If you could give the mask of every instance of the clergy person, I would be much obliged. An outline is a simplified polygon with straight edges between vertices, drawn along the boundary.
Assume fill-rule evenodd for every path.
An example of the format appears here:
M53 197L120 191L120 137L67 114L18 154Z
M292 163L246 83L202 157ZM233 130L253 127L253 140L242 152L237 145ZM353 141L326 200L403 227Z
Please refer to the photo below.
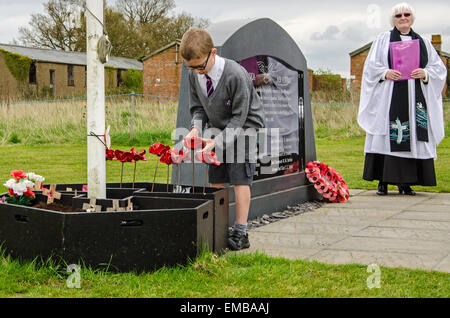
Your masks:
M358 117L358 123L366 132L365 149L365 159L363 179L370 181L379 180L377 195L387 195L388 184L397 185L400 194L415 195L411 185L436 186L434 162L437 158L436 147L444 137L444 125L442 97L441 93L446 82L447 70L437 52L428 39L423 38L411 29L414 19L414 10L408 3L400 3L393 7L391 21L394 28L378 35L372 45L364 66ZM402 74L395 70L391 62L390 43L418 39L420 46L420 66L409 74L412 79L400 80Z

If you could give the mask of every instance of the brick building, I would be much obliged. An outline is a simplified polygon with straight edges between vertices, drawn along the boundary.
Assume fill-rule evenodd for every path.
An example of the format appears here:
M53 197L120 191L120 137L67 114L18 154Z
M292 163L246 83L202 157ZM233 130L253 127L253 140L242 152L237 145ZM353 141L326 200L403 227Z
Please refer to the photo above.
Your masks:
M156 96L173 97L178 98L181 77L182 59L180 52L180 41L177 40L153 52L149 55L143 58L143 93Z
M372 44L372 41L362 47L350 53L350 65L351 85L351 89L359 94L361 87L361 83L363 72L364 64ZM448 70L450 69L450 54L442 51L442 46L441 35L432 35L432 43L435 48L440 55L442 59ZM443 96L445 96L448 84L450 86L450 74L448 74L446 87L444 87Z
M59 97L86 96L86 68L87 62L86 53L82 52L69 52L57 50L45 49L3 44L0 44L0 100L19 99L30 97L41 97L46 96ZM111 56L105 66L105 88L107 91L117 89L122 80L125 78L128 70L137 70L142 72L142 63L136 60Z

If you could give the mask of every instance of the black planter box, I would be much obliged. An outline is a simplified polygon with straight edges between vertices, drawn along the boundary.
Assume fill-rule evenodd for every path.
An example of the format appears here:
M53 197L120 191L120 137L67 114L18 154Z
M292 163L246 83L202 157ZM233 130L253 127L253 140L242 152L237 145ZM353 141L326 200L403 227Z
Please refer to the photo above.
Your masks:
M82 263L93 268L106 268L118 271L150 271L166 266L184 264L205 249L211 249L213 245L213 216L214 206L212 201L186 198L152 197L141 197L131 196L135 210L123 212L61 212L9 204L0 204L0 242L5 253L17 258L31 260L41 256L44 260L52 256L56 260L64 260L65 264ZM69 205L81 201L82 197L64 193L59 201ZM131 192L126 190L121 194L119 190L112 190L117 198L128 198ZM45 202L48 198L37 192L36 199ZM113 199L105 199L104 203L98 200L97 204L109 203Z
M138 183L134 183L135 191L135 195L153 197L151 196L178 198L206 199L214 201L214 209L213 216L214 226L213 230L214 240L212 248L215 253L222 254L228 246L229 208L229 193L228 189L220 189L208 187L196 186L195 189L195 193L192 193L192 185L181 185L175 190L181 190L181 193L174 193L174 189L175 185L163 183L140 182ZM108 183L107 188L119 188L120 184L124 188L129 189L133 187L133 183Z

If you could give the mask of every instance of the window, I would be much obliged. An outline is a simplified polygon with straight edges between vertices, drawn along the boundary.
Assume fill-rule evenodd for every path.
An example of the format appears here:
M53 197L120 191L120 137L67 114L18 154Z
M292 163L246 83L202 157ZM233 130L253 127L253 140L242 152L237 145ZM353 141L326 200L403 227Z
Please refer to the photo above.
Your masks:
M67 71L68 75L68 86L74 86L74 80L73 69L73 65L68 65Z
M35 84L37 83L36 78L36 67L35 62L32 62L30 66L29 75L29 84Z

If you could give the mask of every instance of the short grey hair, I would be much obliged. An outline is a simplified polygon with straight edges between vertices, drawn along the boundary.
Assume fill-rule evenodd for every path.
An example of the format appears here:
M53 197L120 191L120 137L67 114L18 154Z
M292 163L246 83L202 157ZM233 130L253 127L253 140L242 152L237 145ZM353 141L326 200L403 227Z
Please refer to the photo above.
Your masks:
M415 11L413 7L407 3L405 1L394 6L391 11L391 19L390 17L391 26L393 26L395 25L394 20L395 22L395 15L401 13L406 12L410 12L411 14L411 24L413 24L415 20Z

